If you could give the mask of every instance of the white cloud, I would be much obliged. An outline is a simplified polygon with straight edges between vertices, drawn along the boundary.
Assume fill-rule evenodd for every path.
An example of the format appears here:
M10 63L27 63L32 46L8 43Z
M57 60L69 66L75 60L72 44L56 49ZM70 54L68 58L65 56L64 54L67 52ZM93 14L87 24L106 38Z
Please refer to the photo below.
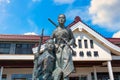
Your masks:
M67 10L66 10L65 14L68 19L73 20L76 16L80 16L83 21L86 21L90 19L89 16L88 11L88 7L87 6L85 7L74 8Z
M29 25L29 29L30 27L29 31L30 30L29 32L38 32L38 26L33 20L28 18L27 21Z
M71 4L76 0L54 0L54 3L59 4Z
M89 8L89 13L91 14L92 18L92 20L93 24L97 24L101 26L101 27L105 27L107 29L112 31L116 31L116 30L120 29L120 13L119 15L120 11L119 13L120 9L120 1L118 0L108 0L110 1L102 0L97 1L99 0L92 0L91 3L90 7Z
M115 38L120 38L120 31L119 31L115 33L114 33L112 37Z
M29 25L33 27L37 25L30 19L29 19L27 20Z
M0 4L1 4L8 3L6 4L10 3L10 0L0 0Z
M39 27L37 25L33 20L29 19L27 21L30 27L35 29L35 28Z
M7 5L10 3L10 0L0 0L0 14L5 14L6 12Z
M24 35L39 35L34 32L26 32L28 33L24 33Z

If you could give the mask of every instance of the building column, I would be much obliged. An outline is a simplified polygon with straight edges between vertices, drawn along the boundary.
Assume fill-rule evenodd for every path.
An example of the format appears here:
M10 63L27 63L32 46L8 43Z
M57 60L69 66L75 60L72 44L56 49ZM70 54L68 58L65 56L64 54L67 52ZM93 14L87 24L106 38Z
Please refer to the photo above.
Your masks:
M108 70L109 72L109 76L110 80L114 80L112 68L111 63L111 61L107 61Z
M94 79L97 80L97 77L96 68L97 67L93 66L94 70Z
M0 71L0 80L2 80L3 68L3 66L1 66Z

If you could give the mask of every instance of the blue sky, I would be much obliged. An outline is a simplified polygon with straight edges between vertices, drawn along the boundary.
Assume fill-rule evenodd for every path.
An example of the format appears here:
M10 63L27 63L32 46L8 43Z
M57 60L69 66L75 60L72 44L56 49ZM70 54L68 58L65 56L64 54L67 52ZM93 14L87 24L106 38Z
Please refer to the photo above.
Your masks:
M65 14L67 19L66 26L72 22L74 20L75 16L80 16L81 20L92 28L99 33L105 37L112 37L114 33L115 34L120 35L120 17L119 13L120 9L119 10L120 5L120 1L118 0L109 0L109 2L106 2L106 0L0 0L0 34L22 34L31 33L35 33L39 35L41 32L42 28L44 28L44 35L51 35L53 30L55 29L55 25L54 27L48 20L48 18L51 18L56 24L58 15L62 13Z

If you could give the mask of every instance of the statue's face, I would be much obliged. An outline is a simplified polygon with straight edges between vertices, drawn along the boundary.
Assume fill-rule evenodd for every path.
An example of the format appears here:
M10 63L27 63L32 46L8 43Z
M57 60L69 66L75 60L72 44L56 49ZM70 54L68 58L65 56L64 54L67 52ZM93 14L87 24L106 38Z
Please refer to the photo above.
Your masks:
M58 21L60 24L64 24L66 20L66 19L65 15L61 14L60 16L59 14Z
M46 45L48 50L53 50L55 46L54 45L53 41L51 40L50 39L47 43L47 45Z

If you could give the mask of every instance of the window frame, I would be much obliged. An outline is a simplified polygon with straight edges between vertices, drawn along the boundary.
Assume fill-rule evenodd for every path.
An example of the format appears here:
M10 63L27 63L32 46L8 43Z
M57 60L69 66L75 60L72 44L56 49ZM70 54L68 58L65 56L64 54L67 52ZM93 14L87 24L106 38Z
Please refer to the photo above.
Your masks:
M79 48L82 48L82 40L80 39L78 39L78 44Z
M93 40L90 40L90 47L93 48L94 48L94 45Z
M87 48L88 48L88 40L86 38L84 41L84 47Z

